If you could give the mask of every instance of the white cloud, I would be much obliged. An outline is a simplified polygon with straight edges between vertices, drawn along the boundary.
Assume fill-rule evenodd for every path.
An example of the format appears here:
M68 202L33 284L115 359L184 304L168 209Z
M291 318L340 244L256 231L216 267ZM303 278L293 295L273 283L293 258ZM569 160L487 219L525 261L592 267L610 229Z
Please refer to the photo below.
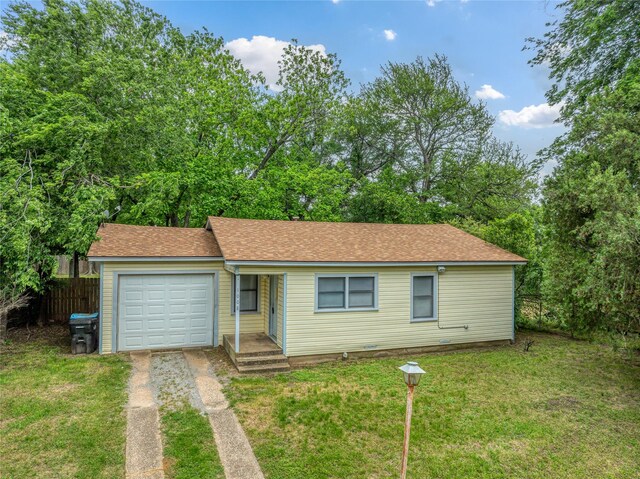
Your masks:
M427 6L431 7L435 7L436 3L437 0L426 0L426 2Z
M240 60L243 64L251 73L256 74L262 72L269 87L274 90L279 91L281 88L276 85L278 78L279 69L278 62L281 58L285 48L289 43L275 38L259 35L255 35L249 40L246 38L238 38L227 43L226 46L230 53ZM325 54L326 52L325 46L321 44L307 45L306 48Z
M390 29L385 29L384 32L385 39L389 41L393 41L397 37L397 33L394 30Z
M504 124L510 126L516 126L529 129L534 128L544 128L557 125L553 122L559 117L562 105L558 104L551 106L547 103L543 103L538 105L531 105L523 108L519 111L509 110L500 111L498 116L500 121Z
M338 4L340 1L341 0L331 0L333 4Z
M500 99L504 99L505 95L492 87L493 85L483 84L480 89L475 91L475 97L479 99L488 99L493 100Z

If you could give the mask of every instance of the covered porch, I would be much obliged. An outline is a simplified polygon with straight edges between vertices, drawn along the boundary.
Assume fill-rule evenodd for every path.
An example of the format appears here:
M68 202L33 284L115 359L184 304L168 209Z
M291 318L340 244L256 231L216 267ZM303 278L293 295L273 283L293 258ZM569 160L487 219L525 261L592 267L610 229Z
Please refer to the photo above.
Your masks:
M286 356L286 273L273 274L255 270L236 267L227 271L232 273L232 296L233 333L227 329L227 334L223 334L223 346L240 372L252 372L289 370L289 365ZM256 312L260 318L257 323Z

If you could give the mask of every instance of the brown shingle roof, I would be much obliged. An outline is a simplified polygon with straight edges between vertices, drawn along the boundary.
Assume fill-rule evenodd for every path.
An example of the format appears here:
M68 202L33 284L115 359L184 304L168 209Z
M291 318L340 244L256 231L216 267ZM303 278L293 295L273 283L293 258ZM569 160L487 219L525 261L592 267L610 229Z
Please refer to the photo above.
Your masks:
M526 262L524 258L509 252L449 225L442 224L418 225L289 221L255 220L209 217L209 222L226 261L324 262L348 262L359 263L396 262Z
M121 224L105 224L96 231L99 239L92 244L87 255L91 257L222 257L221 251L214 236L208 231L202 228L185 228L125 225Z

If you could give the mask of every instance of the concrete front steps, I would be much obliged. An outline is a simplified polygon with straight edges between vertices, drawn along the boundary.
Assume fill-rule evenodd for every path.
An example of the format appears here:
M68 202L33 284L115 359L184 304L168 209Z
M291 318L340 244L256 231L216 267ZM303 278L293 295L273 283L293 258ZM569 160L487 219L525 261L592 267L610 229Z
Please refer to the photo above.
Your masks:
M255 374L262 373L286 372L290 371L290 365L286 356L284 356L282 349L266 335L259 333L242 334L240 338L240 352L235 352L235 339L234 335L224 335L223 340L223 344L232 361L240 373Z

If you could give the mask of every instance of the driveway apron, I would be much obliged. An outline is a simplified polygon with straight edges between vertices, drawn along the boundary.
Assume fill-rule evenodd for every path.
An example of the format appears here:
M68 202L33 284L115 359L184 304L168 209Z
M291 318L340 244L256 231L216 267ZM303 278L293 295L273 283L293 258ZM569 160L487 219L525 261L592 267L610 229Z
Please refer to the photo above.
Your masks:
M181 353L163 353L135 352L130 354L133 365L129 386L129 400L127 412L126 479L164 479L162 446L158 406L170 408L187 402L207 416L212 429L219 456L224 469L226 479L265 479L244 432L222 391L222 387L203 351L199 350L185 350Z
M129 400L127 408L126 469L126 479L164 479L164 474L162 464L162 445L159 426L159 417L158 408L153 398L153 393L150 381L150 371L151 355L147 352L130 353L133 366L129 384Z

